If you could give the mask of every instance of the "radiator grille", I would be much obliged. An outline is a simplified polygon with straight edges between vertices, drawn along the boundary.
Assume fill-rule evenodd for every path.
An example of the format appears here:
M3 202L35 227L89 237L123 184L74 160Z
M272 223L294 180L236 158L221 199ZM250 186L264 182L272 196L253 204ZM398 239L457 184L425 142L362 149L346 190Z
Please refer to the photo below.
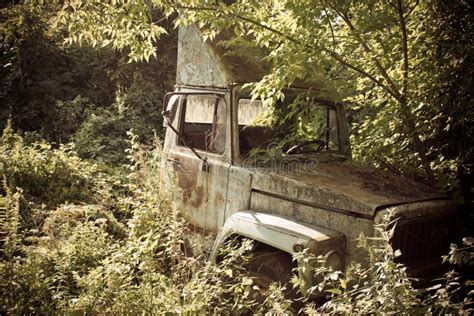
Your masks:
M425 217L401 220L397 224L392 241L392 248L401 250L402 255L397 259L407 267L410 274L415 277L425 277L434 273L441 268L442 260L442 256L448 254L450 242L455 242L458 238L459 230L456 216L452 214L441 215L443 216L431 217Z

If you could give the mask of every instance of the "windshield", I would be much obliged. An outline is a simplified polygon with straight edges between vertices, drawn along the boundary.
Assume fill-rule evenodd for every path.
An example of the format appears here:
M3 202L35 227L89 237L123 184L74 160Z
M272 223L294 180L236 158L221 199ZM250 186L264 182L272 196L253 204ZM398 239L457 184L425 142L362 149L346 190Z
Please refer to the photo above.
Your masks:
M264 105L261 101L248 98L239 98L238 103L239 147L241 156L248 157L270 148L278 148L286 154L305 154L326 151L339 151L338 133L335 109L333 107L314 104L304 104L293 102L285 103L279 102L271 109Z

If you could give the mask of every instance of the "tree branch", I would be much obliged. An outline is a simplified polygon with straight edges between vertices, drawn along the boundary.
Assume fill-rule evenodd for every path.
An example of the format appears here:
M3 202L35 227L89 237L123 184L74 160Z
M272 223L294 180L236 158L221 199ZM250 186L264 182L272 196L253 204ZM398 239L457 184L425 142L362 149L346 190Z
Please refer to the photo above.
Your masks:
M419 0L416 0L415 4L413 6L408 12L405 16L406 19L415 9L419 3Z
M392 90L385 84L364 70L352 64L347 61L341 56L335 52L331 50L321 47L322 51L326 53L331 57L341 64L350 69L358 73L372 81L378 86L385 90L393 97L398 101L400 101L400 96L397 90ZM280 31L261 23L261 22L234 13L232 16L238 19L240 19L249 23L267 30L293 43L301 46L308 50L313 51L314 49L312 45L305 44L299 40L288 35ZM217 12L223 14L229 14L223 11L216 7L199 7L178 5L177 8L180 9L200 11L212 11Z
M376 56L374 56L372 50L368 45L356 31L355 27L350 20L347 14L342 12L338 10L334 7L331 8L341 17L341 19L345 22L349 28L353 33L356 39L366 52L372 60L375 66L382 76L387 82L392 92L392 95L396 95L397 101L400 97L400 92L396 84L388 74L386 70L382 65Z
M402 0L398 0L398 9L397 9L399 17L399 23L402 34L402 40L403 62L403 73L402 94L402 98L406 100L407 99L408 89L409 64L408 47L408 40L405 17L403 13L403 5Z
M386 91L393 97L398 101L400 101L400 97L399 93L392 91L389 87L369 73L351 64L343 59L343 57L336 53L327 49L323 48L321 49L330 55L330 56L343 65L350 69L355 71L369 79Z
M403 0L397 0L397 4L393 6L398 14L399 25L402 35L403 70L401 98L400 105L401 110L404 117L404 123L409 134L413 141L414 149L419 155L421 162L421 164L424 170L428 180L431 184L435 184L435 178L428 159L426 145L421 139L416 129L416 118L410 110L408 106L408 96L409 66L408 41L408 37L406 25L406 17L410 14L404 15L403 4ZM415 5L412 10L415 8L416 4Z
M330 29L333 41L333 43L336 43L335 35L333 27L330 19L329 16L328 12L326 8L324 8Z
M250 18L240 15L236 13L233 13L229 15L231 15L239 19L252 24L260 27L278 35L294 43L298 43L299 41L277 30ZM182 9L194 11L211 11L220 13L228 15L229 13L221 10L217 7L199 7L191 6L177 5L176 8L178 9Z

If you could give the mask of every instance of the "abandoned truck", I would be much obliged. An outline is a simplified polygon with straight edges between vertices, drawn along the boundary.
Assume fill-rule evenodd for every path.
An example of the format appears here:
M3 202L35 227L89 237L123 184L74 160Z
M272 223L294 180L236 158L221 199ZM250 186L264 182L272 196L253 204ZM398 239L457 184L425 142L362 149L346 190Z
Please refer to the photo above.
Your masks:
M311 137L284 149L283 158L275 157L261 161L252 154L261 149L272 150L272 141L287 132L258 119L267 111L262 102L252 99L240 82L254 81L258 69L237 59L231 60L215 45L202 41L199 30L194 27L186 27L179 30L177 81L175 91L167 94L163 106L166 130L162 167L167 174L171 174L180 191L183 212L195 232L212 238L214 253L228 238L243 237L255 240L255 262L249 268L263 280L275 280L287 282L296 263L292 262L292 254L307 249L312 253L324 256L328 265L342 271L351 261L364 261L358 255L356 238L362 233L366 236L374 236L374 227L390 209L399 218L392 239L393 247L402 251L401 259L414 277L428 276L440 266L441 255L446 254L457 225L454 204L428 187L397 175L361 166L351 161L348 125L343 104L316 99L313 106L318 108ZM298 88L288 88L285 100L276 105L275 111L284 111L292 101L292 97L303 91ZM299 275L311 285L311 276ZM298 124L290 119L285 125Z

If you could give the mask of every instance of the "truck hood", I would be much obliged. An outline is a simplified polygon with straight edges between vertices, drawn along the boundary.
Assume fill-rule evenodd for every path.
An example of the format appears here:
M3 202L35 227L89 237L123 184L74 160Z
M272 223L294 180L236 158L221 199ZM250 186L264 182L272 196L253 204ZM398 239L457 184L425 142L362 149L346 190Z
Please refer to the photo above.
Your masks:
M425 185L390 172L370 168L351 162L319 162L310 168L296 168L293 164L293 171L287 171L263 169L257 169L253 176L252 191L302 203L308 203L312 205L334 209L370 216L374 216L377 210L384 207L441 198L446 198L442 194Z

